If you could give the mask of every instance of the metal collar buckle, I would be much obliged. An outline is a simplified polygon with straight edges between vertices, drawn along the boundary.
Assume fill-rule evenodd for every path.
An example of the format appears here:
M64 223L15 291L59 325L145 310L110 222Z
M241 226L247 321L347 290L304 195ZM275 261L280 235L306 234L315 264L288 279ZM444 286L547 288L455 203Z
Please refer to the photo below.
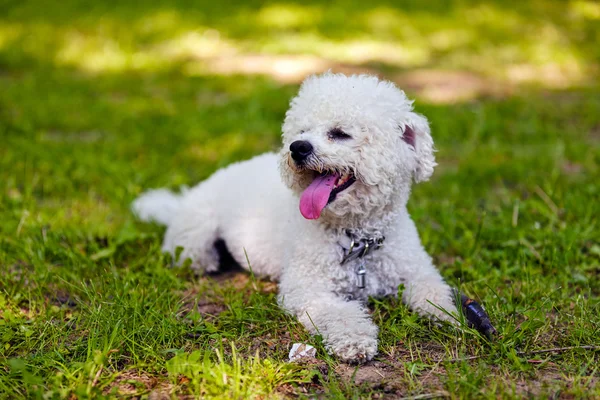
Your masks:
M349 249L347 249L341 263L342 265L349 261L361 258L370 253L371 251L376 250L383 246L383 242L386 238L382 236L377 238L365 238L357 240L351 237L351 241Z

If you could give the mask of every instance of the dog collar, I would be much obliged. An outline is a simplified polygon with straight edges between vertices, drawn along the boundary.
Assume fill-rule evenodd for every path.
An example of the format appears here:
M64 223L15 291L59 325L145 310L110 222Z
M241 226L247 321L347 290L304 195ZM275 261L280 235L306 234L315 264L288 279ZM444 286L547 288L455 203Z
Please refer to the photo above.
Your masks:
M366 268L362 258L371 252L382 247L385 239L384 235L369 237L357 238L349 232L346 232L350 241L349 247L341 246L344 250L344 256L341 262L342 265L352 260L361 259L358 269L356 270L357 280L357 287L363 290L366 286Z
M372 251L376 250L382 247L385 239L385 236L358 238L355 237L349 233L347 233L351 242L347 248L343 244L342 247L344 250L344 256L341 262L342 265L349 261L361 258L368 254Z

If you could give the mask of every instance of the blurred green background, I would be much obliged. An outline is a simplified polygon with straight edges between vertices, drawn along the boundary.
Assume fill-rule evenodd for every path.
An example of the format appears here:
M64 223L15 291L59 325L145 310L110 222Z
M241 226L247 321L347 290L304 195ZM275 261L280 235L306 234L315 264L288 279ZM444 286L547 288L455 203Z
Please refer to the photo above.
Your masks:
M462 340L456 330L431 328L398 305L377 305L373 316L381 328L382 358L432 342L439 347L433 358L480 354L481 364L448 364L435 387L468 397L484 393L551 394L557 390L577 396L591 393L585 379L597 373L598 353L570 354L553 358L554 366L529 363L514 352L543 347L574 346L599 342L600 206L600 3L586 0L570 1L302 1L66 1L55 2L0 0L0 338L0 396L99 394L125 371L135 368L162 380L171 349L211 351L214 342L190 339L188 322L181 320L190 291L199 299L205 291L187 271L171 270L160 252L161 228L136 222L129 210L129 203L146 188L193 185L224 165L279 147L281 123L289 102L305 75L326 71L377 74L396 83L415 99L415 109L429 118L438 151L438 167L431 182L415 187L409 206L425 244L447 280L483 300L504 338L490 349L483 341ZM254 296L233 289L219 300L231 305L211 322L210 337L234 339L242 354L251 354L251 337L271 332L281 346L262 355L284 361L290 338L286 330L291 322L277 310L273 294ZM433 371L424 354L417 369L397 365L392 374L403 377L400 393L422 394L428 386L418 371ZM340 390L340 398L367 397L370 389L337 385L333 374L325 387L308 390ZM297 340L310 340L297 326L291 330ZM550 376L555 381L546 393L539 384Z
M68 207L80 207L70 217L94 220L91 226L101 230L113 208L105 203L117 198L124 203L146 185L176 186L195 182L226 163L277 147L281 120L297 85L307 74L325 71L370 72L395 81L417 99L417 110L430 116L441 159L469 156L452 152L449 148L484 129L485 141L512 141L530 147L537 139L513 128L504 118L489 122L481 112L457 111L477 108L481 99L491 102L532 95L546 98L559 89L568 93L553 101L549 118L573 111L590 120L586 126L593 130L597 121L592 104L579 104L572 88L578 88L596 99L600 56L600 5L591 1L412 1L367 3L362 1L320 2L199 2L195 1L115 2L64 1L53 4L0 0L0 131L5 139L0 154L5 197L20 198L24 189L36 192L53 212L64 213ZM508 112L516 117L541 100L532 97ZM597 133L574 132L576 138L583 136L597 144ZM469 127L451 128L456 118L470 121ZM550 122L528 115L536 126ZM554 123L544 134L560 129ZM52 191L52 200L42 197Z

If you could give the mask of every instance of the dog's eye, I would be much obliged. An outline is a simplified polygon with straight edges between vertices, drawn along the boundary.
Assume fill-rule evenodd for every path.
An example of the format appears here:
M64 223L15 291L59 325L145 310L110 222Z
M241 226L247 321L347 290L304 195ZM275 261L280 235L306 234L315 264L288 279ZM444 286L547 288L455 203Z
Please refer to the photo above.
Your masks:
M351 139L352 137L341 129L336 127L336 128L331 129L328 133L328 137L333 140L342 140Z

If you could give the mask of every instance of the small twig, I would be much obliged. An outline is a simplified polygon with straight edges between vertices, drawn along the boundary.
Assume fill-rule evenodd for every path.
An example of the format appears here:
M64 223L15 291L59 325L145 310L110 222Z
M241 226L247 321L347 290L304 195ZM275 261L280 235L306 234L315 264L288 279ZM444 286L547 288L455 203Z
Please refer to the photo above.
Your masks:
M99 379L104 367L103 363L98 370L92 382L92 387L95 387L98 382ZM110 349L107 353L107 357L110 357L111 354L116 353L120 350L118 349Z
M534 248L532 244L527 241L526 239L522 238L521 237L520 242L521 244L528 248L533 255L542 263L543 263L543 259L539 252Z
M575 349L592 350L600 350L600 346L594 345L586 345L582 346L572 346L556 348L544 349L524 352L517 352L517 355L529 355L545 353L554 352L562 352Z
M427 380L432 373L436 370L439 365L439 363L438 363L429 371L421 381L422 382L428 381Z
M471 356L460 358L447 359L443 359L435 360L436 363L445 362L449 362L451 363L463 361L468 361L478 359L482 357L484 357L480 355L476 356Z
M415 396L405 397L400 398L400 400L420 400L437 398L444 397L450 397L450 394L446 391L437 391L439 392L434 392Z
M250 280L255 291L258 291L258 288L256 284L256 277L253 271L247 252L245 248L243 248L244 253L250 274L251 279Z
M530 359L526 361L528 362L527 363L533 364L537 364L541 365L542 364L550 366L556 366L556 364L550 361L544 360L536 360Z
M517 200L514 205L513 209L512 218L512 226L515 227L516 227L518 223L519 211L519 201Z
M553 213L557 215L559 212L559 208L549 196L545 193L541 187L536 185L534 188L534 190L543 201Z
M99 379L103 369L103 365L101 365L96 374L92 383L92 387L95 387Z
M17 238L19 236L23 226L26 220L29 216L29 212L26 210L24 210L21 217L17 227L16 234Z

